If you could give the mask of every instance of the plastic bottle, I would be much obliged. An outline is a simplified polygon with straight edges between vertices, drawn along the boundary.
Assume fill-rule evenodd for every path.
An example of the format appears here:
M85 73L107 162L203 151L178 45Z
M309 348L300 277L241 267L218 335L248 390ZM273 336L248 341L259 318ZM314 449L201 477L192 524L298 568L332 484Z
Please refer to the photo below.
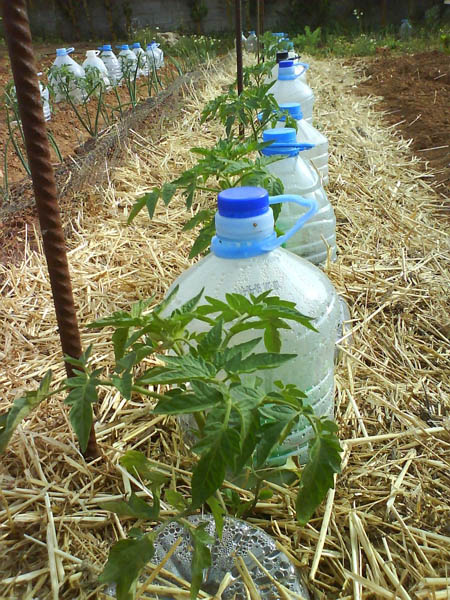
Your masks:
M312 124L312 116L314 101L314 94L308 85L301 81L300 77L295 74L294 62L290 60L279 62L279 67L278 78L274 85L270 88L269 93L272 93L279 104L289 102L296 102L300 103L304 119L308 122Z
M402 19L401 24L399 30L399 34L401 39L408 39L411 37L413 28L412 27L408 19Z
M159 48L160 44L154 41L147 45L147 49L146 51L150 69L153 65L157 69L164 67L164 60L163 51Z
M148 76L149 71L148 64L148 60L146 52L141 48L141 44L138 42L134 42L131 47L137 58L139 67L138 76Z
M60 48L56 50L56 58L53 63L53 72L49 76L49 81L53 86L55 93L55 102L59 102L65 99L65 95L64 88L61 84L61 79L58 75L57 70L63 66L67 66L76 78L70 81L68 87L68 93L74 102L82 102L86 97L86 93L80 86L78 80L85 78L85 72L82 66L81 66L68 55L75 50L72 46L71 48Z
M282 61L288 60L288 51L277 51L276 58L276 64L272 68L270 76L266 77L265 83L268 83L272 81L276 81L278 79L279 67L279 63ZM294 66L296 75L298 76L303 83L307 83L306 73L310 66L306 63L299 62L298 59L294 61Z
M274 381L280 380L295 384L308 395L307 402L311 404L318 415L333 417L334 374L334 351L340 315L340 308L337 294L328 278L321 270L309 262L280 247L313 215L316 209L314 200L288 195L269 198L266 190L256 187L244 187L225 190L219 193L216 217L216 235L213 239L210 253L182 274L174 283L168 293L178 284L179 289L165 310L168 314L204 289L204 295L224 300L226 293L257 294L270 290L283 299L293 301L300 312L313 318L313 324L318 333L294 322L289 322L291 329L279 331L282 337L282 353L294 353L298 356L277 368L258 372L268 390L273 389ZM307 442L312 432L305 420L292 432L269 460L272 465L283 464L288 456L296 454L304 461L307 455ZM276 238L272 208L268 205L283 202L300 204L309 208L300 218L293 229L282 237ZM232 339L238 344L254 337L254 333L243 332ZM194 322L191 327L198 331L204 330L204 323ZM261 342L254 351L265 351ZM275 421L277 412L275 408L272 415Z
M322 181L322 185L325 186L329 183L328 166L328 139L312 125L303 119L301 108L299 103L281 103L280 108L289 112L290 116L296 120L297 124L297 132L296 137L298 143L304 143L313 144L314 148L302 151L301 158L310 160L319 173ZM285 116L276 125L277 128L284 127Z
M99 57L100 51L98 50L87 50L86 53L86 58L82 65L86 73L88 69L95 69L99 72L99 76L103 81L106 88L110 88L110 82L109 80L107 68L105 64Z
M257 37L255 33L255 31L250 31L247 39L245 45L247 52L252 53L257 53L257 46L258 42Z
M120 84L122 77L122 72L120 64L116 56L112 50L111 45L105 44L97 49L101 51L100 58L106 67L109 79L112 86Z
M285 155L285 158L267 165L267 169L282 180L286 194L297 194L310 199L314 199L318 206L318 212L305 226L288 240L284 247L292 252L317 265L325 263L327 256L327 247L331 249L331 259L336 260L336 221L333 209L321 184L319 176L308 160L303 160L301 149L311 148L311 144L297 144L295 128L266 129L263 133L263 141L272 141L271 145L263 149L262 153L267 156ZM278 230L287 231L305 211L301 206L290 204L282 207L276 223Z
M39 85L43 107L44 118L46 122L47 121L51 120L51 110L49 100L49 91L47 87L43 85L39 79ZM42 72L37 73L38 77L42 75Z
M128 77L132 79L136 76L137 78L138 74L137 70L138 64L138 60L136 54L131 50L127 44L124 44L116 46L120 51L118 56L118 60L120 64L121 69L123 78Z

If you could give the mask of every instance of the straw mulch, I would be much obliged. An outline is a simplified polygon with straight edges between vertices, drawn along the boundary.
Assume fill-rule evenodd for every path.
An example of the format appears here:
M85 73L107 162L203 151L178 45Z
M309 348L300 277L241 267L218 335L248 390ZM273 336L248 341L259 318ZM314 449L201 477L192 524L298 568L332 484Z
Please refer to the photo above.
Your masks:
M343 345L343 358L337 370L336 414L345 451L342 475L313 520L304 529L295 524L294 491L274 486L274 498L258 506L253 522L270 531L303 571L316 598L450 599L450 479L448 303L448 248L444 225L431 216L437 200L430 183L433 177L421 171L407 144L384 124L375 97L362 98L354 93L359 74L340 60L311 60L310 83L316 93L316 121L329 136L331 146L329 195L337 215L340 256L326 271L350 305L353 346ZM174 420L148 415L148 404L139 398L127 403L105 390L98 406L97 434L105 456L88 466L80 455L60 396L47 401L16 433L0 466L0 598L28 600L103 598L96 580L113 542L124 537L134 521L121 520L97 508L99 499L118 497L132 489L146 497L146 487L121 471L117 460L126 449L140 449L172 476L180 491L187 490L191 457L181 442ZM126 161L111 173L108 187L94 188L65 208L70 264L81 325L154 294L158 300L176 276L191 264L187 257L194 235L181 229L188 216L181 200L159 210L151 223L143 213L129 228L125 224L133 199L192 164L191 146L211 145L220 133L217 124L198 125L198 113L204 101L213 97L232 79L233 63L208 76L205 88L191 91L177 123L163 123L160 144L151 144L137 131ZM49 367L54 369L56 382L64 377L46 269L41 250L32 251L25 239L26 253L22 265L0 268L1 346L1 410L26 389L34 389ZM112 354L107 334L83 333L83 346L95 342L95 362L106 366ZM165 579L173 597L187 597L183 582ZM151 578L139 597L156 597Z

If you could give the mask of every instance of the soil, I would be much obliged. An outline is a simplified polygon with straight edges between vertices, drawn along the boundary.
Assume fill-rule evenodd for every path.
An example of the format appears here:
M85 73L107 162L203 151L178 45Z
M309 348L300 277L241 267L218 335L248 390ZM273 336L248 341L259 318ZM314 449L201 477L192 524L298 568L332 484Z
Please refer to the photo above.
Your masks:
M369 93L383 97L380 108L385 111L385 118L405 139L412 139L411 150L428 163L435 172L433 185L436 191L448 200L450 189L450 56L438 51L399 56L390 55L385 48L379 50L386 50L373 60L365 64L365 74L371 78L360 85L359 92L365 95Z

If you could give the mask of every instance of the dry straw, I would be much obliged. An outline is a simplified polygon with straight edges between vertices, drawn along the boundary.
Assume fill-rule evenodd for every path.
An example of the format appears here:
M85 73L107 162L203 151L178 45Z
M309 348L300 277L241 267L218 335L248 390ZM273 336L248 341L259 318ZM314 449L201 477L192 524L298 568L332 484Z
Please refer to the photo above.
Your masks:
M424 173L405 140L384 124L377 97L361 97L355 93L360 72L337 59L311 60L310 81L316 93L316 121L329 136L331 148L329 196L335 208L340 252L337 263L327 266L327 273L351 306L353 347L343 344L343 358L336 374L336 413L345 450L343 473L312 521L304 529L295 524L294 490L273 485L273 499L258 505L252 522L269 531L304 573L317 598L392 598L425 600L450 598L449 358L448 247L444 225L432 213L438 200L432 186L432 173ZM105 456L88 466L80 455L60 396L48 401L20 427L0 465L0 599L84 599L105 597L95 581L113 542L125 536L133 521L121 521L97 507L100 500L121 497L132 488L143 498L150 496L146 486L118 470L117 460L125 449L140 449L185 492L188 488L191 458L180 439L174 420L149 415L147 402L137 397L127 404L115 393L104 389L97 411L97 433ZM160 207L152 222L143 214L128 228L126 219L134 199L193 164L189 146L212 145L221 132L217 124L199 124L199 111L204 102L218 94L232 80L232 61L207 76L204 86L190 89L177 122L161 120L148 126L161 132L158 143L150 142L145 132L137 132L123 165L109 172L109 185L69 200L64 206L71 270L81 326L154 294L158 300L176 276L190 265L188 254L194 235L181 229L189 217L180 198L168 208ZM59 382L64 376L47 275L40 246L34 251L24 238L25 255L21 265L0 268L1 310L1 410L25 390L34 388L50 366ZM186 598L188 585L161 570L155 579L150 568L144 574L140 597L157 597L156 582L165 581L166 593L176 598ZM112 358L106 333L83 332L83 344L95 343L95 362L105 366Z

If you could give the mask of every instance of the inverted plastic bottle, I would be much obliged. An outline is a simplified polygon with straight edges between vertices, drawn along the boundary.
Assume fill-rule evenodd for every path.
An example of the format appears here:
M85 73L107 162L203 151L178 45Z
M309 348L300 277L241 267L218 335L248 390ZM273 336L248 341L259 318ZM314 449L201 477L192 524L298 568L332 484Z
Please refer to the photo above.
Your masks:
M141 76L147 76L149 72L148 63L148 58L146 53L139 42L134 42L131 46L132 51L134 52L138 60L138 64L139 68L138 75Z
M148 60L149 66L151 68L155 67L157 69L164 67L164 55L159 43L153 41L147 45L147 49L146 52Z
M267 165L267 169L282 181L286 193L300 195L306 198L314 199L318 207L318 212L308 223L285 243L284 247L301 257L317 265L321 265L326 262L329 247L331 254L331 260L336 260L336 221L334 211L321 184L319 176L308 160L304 160L302 150L311 149L311 144L297 144L295 129L291 128L266 129L263 133L263 141L273 143L261 152L267 156L286 156L280 160ZM283 231L287 231L305 211L300 205L283 205L276 222L277 228Z
M111 45L105 44L97 49L101 51L100 58L106 67L109 79L112 86L120 84L122 77L122 72L120 64L116 56L112 50Z
M280 61L288 60L288 51L281 51L276 53L276 64L272 68L270 76L267 77L265 83L268 83L272 81L276 81L278 79L279 65ZM294 59L294 64L295 72L298 76L302 82L307 83L307 78L306 73L310 66L306 63L299 62L299 59Z
M314 101L314 94L310 87L301 80L298 74L296 74L293 60L288 60L279 62L278 78L274 85L270 88L269 93L273 94L279 104L289 102L296 102L300 103L302 109L303 117L307 122L312 123L312 117Z
M328 164L328 139L313 126L304 119L302 113L301 108L299 103L283 103L279 105L281 109L288 111L291 117L295 119L297 124L297 142L303 144L312 144L315 146L308 150L303 150L301 154L301 158L310 160L313 165L319 172L323 187L329 184ZM284 127L285 116L277 123L276 127Z
M86 58L82 65L86 73L88 69L96 69L106 88L110 88L110 82L109 80L107 68L104 62L99 58L100 52L99 50L87 50L86 53Z
M68 55L73 52L75 48L71 47L72 48L60 48L56 50L56 58L53 63L54 67L59 68L66 65L75 77L75 80L70 81L68 87L68 92L71 98L75 102L82 102L86 97L86 93L80 86L80 82L78 80L85 78L85 72L82 66L81 66ZM49 80L52 85L55 92L55 102L60 102L66 98L64 88L62 84L62 78L58 76L57 69L49 76Z
M129 76L132 80L136 74L137 77L139 75L138 68L138 60L136 54L131 50L127 44L124 44L116 46L120 51L118 57L123 77Z
M313 325L319 332L312 331L297 323L289 322L291 329L280 331L282 339L281 352L294 353L298 356L277 368L258 372L269 392L276 380L295 384L308 395L307 402L311 404L318 415L333 417L334 376L334 350L340 315L338 297L330 281L321 270L309 262L280 247L313 215L316 209L314 200L288 195L269 198L267 191L258 187L241 187L221 191L218 197L218 211L215 218L216 234L212 241L211 252L177 278L168 293L178 284L179 289L165 310L168 314L204 289L204 295L226 301L226 293L257 294L270 290L283 299L294 302L300 312L313 318ZM307 442L311 435L311 430L305 420L292 432L269 460L272 465L283 464L287 457L294 454L305 460L307 453ZM276 238L273 213L269 205L282 202L306 207L306 211L286 235ZM233 343L241 343L254 337L256 332L242 332L233 339ZM205 331L203 322L194 322L191 329ZM261 342L254 351L265 351ZM276 408L271 418L276 421Z
M256 54L257 50L257 37L255 31L250 31L247 39L245 43L245 47L247 51L247 52Z

